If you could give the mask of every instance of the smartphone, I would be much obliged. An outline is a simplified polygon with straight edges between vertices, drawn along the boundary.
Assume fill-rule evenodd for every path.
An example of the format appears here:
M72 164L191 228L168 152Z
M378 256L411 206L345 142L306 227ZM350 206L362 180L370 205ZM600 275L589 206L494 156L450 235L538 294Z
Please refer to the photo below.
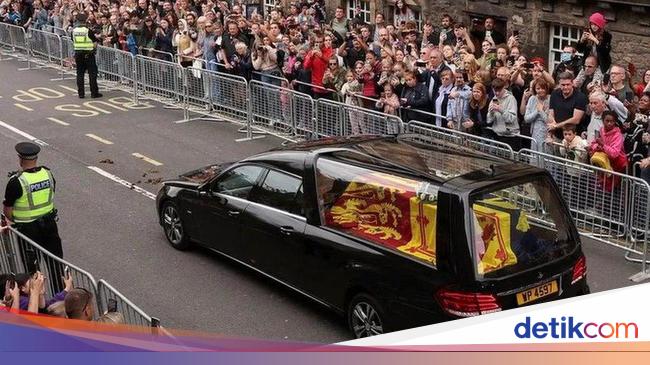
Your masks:
M519 31L517 30L513 30L513 33L512 33L514 37L518 37L519 35Z
M108 299L107 308L107 312L110 313L117 312L117 302L114 298L110 298Z
M66 277L67 278L69 274L69 267L67 264L64 269L64 277Z
M610 79L611 75L608 73L603 76L603 85L608 85L610 83Z

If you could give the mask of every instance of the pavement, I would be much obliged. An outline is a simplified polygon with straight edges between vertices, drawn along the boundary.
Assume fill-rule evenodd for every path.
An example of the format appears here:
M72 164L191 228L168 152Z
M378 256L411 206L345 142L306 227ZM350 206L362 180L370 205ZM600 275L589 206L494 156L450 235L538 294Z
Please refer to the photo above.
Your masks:
M239 126L224 122L204 121L177 123L183 116L181 110L167 109L153 101L144 100L137 106L130 104L131 94L99 88L104 95L101 99L77 99L74 79L60 80L60 75L49 69L18 70L26 65L13 59L0 62L0 171L18 170L14 144L29 139L38 139L43 146L39 161L53 170L57 183L56 204L60 213L59 229L64 245L65 259L91 272L96 279L105 279L150 315L159 317L164 327L206 331L234 336L330 343L350 339L342 318L299 295L218 255L202 249L180 252L169 246L157 221L154 197L160 186L160 181L211 163L233 161L277 146L283 141L273 137L236 143L243 135L237 131ZM588 278L592 291L601 291L635 284L626 278L640 271L640 265L626 262L621 251L595 241L584 241L589 271ZM6 175L1 173L0 184L6 185Z

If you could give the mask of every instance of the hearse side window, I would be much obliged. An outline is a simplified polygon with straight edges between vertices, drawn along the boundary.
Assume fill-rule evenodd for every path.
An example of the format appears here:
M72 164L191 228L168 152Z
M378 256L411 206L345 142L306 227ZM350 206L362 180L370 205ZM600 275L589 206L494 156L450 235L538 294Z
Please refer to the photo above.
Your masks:
M259 166L249 165L245 165L234 168L228 171L218 178L216 182L212 184L212 191L218 193L245 199L247 199L250 192L258 180L261 174L265 169Z
M301 179L289 175L275 170L269 170L262 184L254 189L250 197L250 201L258 203L298 215L303 215L302 208L302 183Z
M380 245L409 256L436 265L436 234L438 186L432 183L392 174L368 169L321 157L317 162L316 184L322 225Z

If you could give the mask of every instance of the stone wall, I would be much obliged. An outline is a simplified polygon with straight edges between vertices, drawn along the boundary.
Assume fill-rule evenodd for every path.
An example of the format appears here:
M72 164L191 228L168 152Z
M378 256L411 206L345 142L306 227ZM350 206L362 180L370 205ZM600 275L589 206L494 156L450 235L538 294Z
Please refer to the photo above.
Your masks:
M414 2L421 4L425 1L429 2L429 14L424 15L439 25L441 15L447 13L468 25L472 17L489 15L497 17L507 23L507 33L511 34L513 30L518 30L522 41L526 46L524 51L527 55L548 58L549 50L549 31L552 24L563 25L586 28L589 16L597 10L604 13L609 22L607 27L613 36L613 47L612 56L615 62L619 62L626 66L630 62L634 63L639 71L650 68L650 0L627 0L622 5L620 1L596 0L422 0ZM395 0L375 0L370 2L372 14L393 4ZM333 9L338 5L346 6L347 0L326 0L329 12L333 13Z

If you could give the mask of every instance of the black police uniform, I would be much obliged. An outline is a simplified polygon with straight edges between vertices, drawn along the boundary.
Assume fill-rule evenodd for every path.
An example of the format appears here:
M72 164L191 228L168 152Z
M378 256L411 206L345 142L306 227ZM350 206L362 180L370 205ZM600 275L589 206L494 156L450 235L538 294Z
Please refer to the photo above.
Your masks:
M31 222L25 223L14 223L14 228L57 257L62 258L63 252L56 222L57 218L57 212L55 208L53 211ZM15 203L23 194L21 185L18 178L22 172L19 172L12 175L7 184L3 204L7 207L13 207ZM40 151L40 147L34 143L28 142L22 142L17 144L15 148L21 158L29 160L35 159ZM35 261L37 258L36 254L29 245L21 245L22 258L24 266L28 272L34 272L40 269ZM60 270L55 270L55 266L53 262L48 262L48 268L51 275L61 276ZM49 169L43 165L30 169L24 171L29 172L36 172L42 169ZM59 281L51 278L53 284ZM55 189L56 181L54 181L53 190Z
M95 50L89 51L83 51L77 50L75 53L76 72L77 77L76 79L79 98L85 98L84 75L86 71L88 71L90 88L92 98L98 98L102 96L99 92L98 84L97 83L98 69L95 57ZM88 34L88 38L95 43L100 42L89 28Z

